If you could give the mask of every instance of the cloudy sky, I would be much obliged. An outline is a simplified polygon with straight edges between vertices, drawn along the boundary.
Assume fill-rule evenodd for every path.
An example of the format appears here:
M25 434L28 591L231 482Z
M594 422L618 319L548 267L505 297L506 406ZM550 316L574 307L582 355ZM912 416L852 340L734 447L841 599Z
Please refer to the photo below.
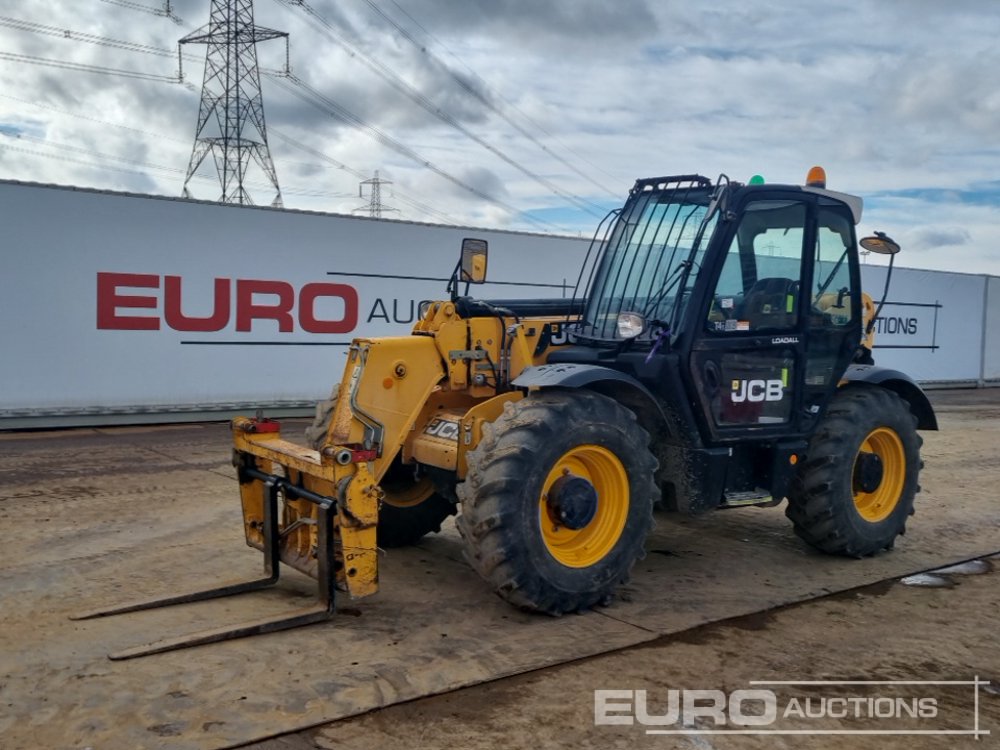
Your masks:
M797 0L682 2L667 0L261 0L255 0L256 24L289 32L291 77L281 77L286 51L280 38L258 46L270 146L286 207L347 213L366 204L357 183L380 170L383 202L404 219L589 235L604 212L620 203L636 177L695 172L743 181L758 172L771 182L801 183L813 163L825 166L831 188L863 195L867 208L859 231L885 230L905 247L901 265L1000 274L1000 4L991 0ZM163 0L0 0L0 178L179 196L193 143L206 48L185 45L184 82L177 81L176 40L207 22L211 0L172 0L168 17ZM219 184L207 162L188 186L195 198L217 199ZM263 173L250 175L253 201L266 205L273 197Z

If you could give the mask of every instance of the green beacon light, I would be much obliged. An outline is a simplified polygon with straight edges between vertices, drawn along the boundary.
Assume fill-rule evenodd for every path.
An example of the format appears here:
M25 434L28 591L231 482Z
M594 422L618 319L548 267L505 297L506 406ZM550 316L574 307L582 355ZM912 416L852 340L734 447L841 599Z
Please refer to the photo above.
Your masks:
M765 179L759 174L754 174L750 179L748 183L750 185L761 185L765 184Z

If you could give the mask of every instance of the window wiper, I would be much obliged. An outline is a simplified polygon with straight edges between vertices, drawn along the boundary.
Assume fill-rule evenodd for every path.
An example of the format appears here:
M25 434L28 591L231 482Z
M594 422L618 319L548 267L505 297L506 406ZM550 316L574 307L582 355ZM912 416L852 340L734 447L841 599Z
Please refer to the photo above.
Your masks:
M819 288L814 298L813 303L815 305L826 291L834 279L847 256L848 250L846 247L843 253L826 279Z
M677 266L664 281L659 292L648 302L642 313L644 319L656 310L668 293L674 288L681 277L681 272L685 270L691 266L693 262L689 259L680 262Z

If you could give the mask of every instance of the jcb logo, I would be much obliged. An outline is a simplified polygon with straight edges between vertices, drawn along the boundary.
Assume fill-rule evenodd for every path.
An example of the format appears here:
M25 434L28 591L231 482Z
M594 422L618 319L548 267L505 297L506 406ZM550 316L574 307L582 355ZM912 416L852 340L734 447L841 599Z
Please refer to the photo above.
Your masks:
M783 384L781 380L773 379L771 380L732 380L732 399L733 403L773 401L781 401L784 395Z
M424 430L424 434L434 436L448 440L457 440L459 433L459 423L445 420L436 417Z
M568 327L562 325L558 323L550 323L549 326L551 333L550 345L555 346L560 346L572 343L574 339L569 332Z

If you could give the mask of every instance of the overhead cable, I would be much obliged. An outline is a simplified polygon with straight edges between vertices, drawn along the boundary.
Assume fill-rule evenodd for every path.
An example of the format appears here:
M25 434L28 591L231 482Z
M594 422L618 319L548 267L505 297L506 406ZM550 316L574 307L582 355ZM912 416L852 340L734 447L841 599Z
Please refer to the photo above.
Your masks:
M515 120L495 101L455 72L431 50L412 35L409 31L390 16L372 0L363 1L380 17L394 28L398 34L412 44L415 48L454 80L458 86L505 121L519 133L529 140L548 155L600 190L617 197L617 192L598 182L569 160L556 153ZM502 97L465 63L448 50L449 54L461 63L469 72L481 88L491 92L496 99L517 112L526 121L549 137L555 139L552 133L536 122L513 104ZM408 12L393 0L394 5L418 28L432 40L444 47L442 43L438 40Z
M469 184L463 180L445 171L408 147L322 94L294 75L282 76L269 75L279 86L302 100L310 103L330 115L364 132L381 145L391 149L483 200L498 206L513 215L518 215L528 222L553 230L565 232L566 230L551 223L528 215L511 205Z
M410 99L423 109L460 133L481 146L510 166L544 187L549 191L595 217L602 217L606 212L606 208L561 189L551 181L525 166L468 128L400 77L394 70L370 56L339 34L333 24L321 15L304 0L275 0L285 6L301 8L321 26L324 33L344 48L395 89Z
M177 76L168 76L144 72L106 67L20 54L0 51L0 59L71 70L162 82L175 83L180 82Z

